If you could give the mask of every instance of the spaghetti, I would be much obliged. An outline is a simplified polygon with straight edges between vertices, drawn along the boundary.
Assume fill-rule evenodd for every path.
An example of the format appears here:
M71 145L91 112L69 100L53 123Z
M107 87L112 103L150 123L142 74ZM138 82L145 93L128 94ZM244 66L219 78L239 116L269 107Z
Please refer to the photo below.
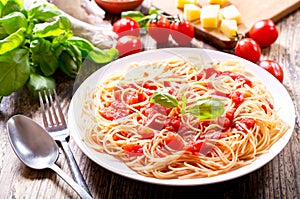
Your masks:
M272 96L256 78L245 71L243 66L240 62L233 60L212 63L208 68L198 64L194 64L183 59L175 58L161 61L130 64L128 73L112 74L98 84L85 98L82 119L82 128L85 133L83 140L86 145L99 152L109 154L121 160L132 169L142 175L162 179L185 179L214 176L222 174L252 163L258 156L264 153L288 130L289 126L279 117L274 109ZM205 100L216 99L224 105L222 113L215 117L197 117L186 110L190 110L201 99ZM153 103L153 94L159 92L167 94L159 99L160 103ZM207 108L208 115L220 111L212 106ZM163 102L179 104L173 107L169 107Z

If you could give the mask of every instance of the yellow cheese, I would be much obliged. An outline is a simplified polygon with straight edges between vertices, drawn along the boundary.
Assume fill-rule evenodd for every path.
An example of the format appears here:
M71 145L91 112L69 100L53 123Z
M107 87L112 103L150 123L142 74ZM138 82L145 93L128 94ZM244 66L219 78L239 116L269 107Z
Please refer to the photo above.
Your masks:
M236 6L232 5L228 6L227 6L221 9L220 13L222 18L225 19L227 19L236 20L237 24L240 24L241 22L241 16L239 11Z
M189 21L193 21L199 19L200 19L201 9L200 7L194 4L185 4L184 7L184 18Z
M211 4L216 4L223 5L228 1L226 0L209 0L208 2Z
M177 5L176 3L177 7L178 8L179 8L183 9L185 4L197 4L197 1L199 0L177 0Z
M218 26L219 19L219 15L220 5L216 4L214 5L204 5L201 10L200 20L203 28L217 28Z
M221 25L220 29L223 34L230 38L234 38L236 36L238 28L236 20L224 19L223 19L221 23Z

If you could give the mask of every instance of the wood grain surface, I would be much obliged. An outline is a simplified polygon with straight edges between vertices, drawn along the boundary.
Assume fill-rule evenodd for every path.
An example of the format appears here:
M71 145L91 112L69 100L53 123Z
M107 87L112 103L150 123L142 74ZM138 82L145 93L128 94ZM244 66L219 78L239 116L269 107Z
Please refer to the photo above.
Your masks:
M300 0L287 0L283 1L279 0L240 0L228 0L221 8L231 5L235 5L240 12L241 16L242 23L238 25L238 33L242 34L246 34L254 23L259 20L264 19L271 19L275 22L277 22L290 13L300 8ZM235 46L236 42L234 39L229 38L223 34L221 32L219 28L215 29L207 29L203 28L199 20L196 20L191 23L194 25L197 38L204 40L213 44L223 49L229 49ZM152 0L153 6L163 11L167 14L175 16L179 15L183 16L183 9L178 9L176 6L176 0ZM208 0L198 0L198 4L200 7L208 4Z
M101 199L127 199L190 198L259 198L263 199L268 198L293 199L300 198L300 125L299 121L300 111L300 87L299 85L300 73L300 11L299 9L278 21L277 26L279 33L279 37L275 44L268 48L262 50L263 55L262 59L273 59L279 62L283 67L285 75L283 83L291 96L295 105L296 113L296 125L294 131L290 140L286 147L270 162L261 168L253 172L238 178L229 181L203 186L188 186L184 187L170 186L163 186L135 181L110 172L96 164L84 155L71 138L69 143L86 181L94 197ZM41 123L39 106L37 100L32 98L27 90L23 89L15 93L8 97L5 97L0 105L0 199L26 199L41 198L46 199L75 198L79 198L75 192L59 177L50 170L33 170L22 164L14 153L9 143L6 128L6 123L9 118L16 114L23 114ZM59 81L57 91L62 101L63 108L65 113L67 112L69 103L72 96L74 80L58 75ZM61 151L57 164L70 175L70 172L64 155ZM209 48L214 48L198 40L194 42L198 47Z

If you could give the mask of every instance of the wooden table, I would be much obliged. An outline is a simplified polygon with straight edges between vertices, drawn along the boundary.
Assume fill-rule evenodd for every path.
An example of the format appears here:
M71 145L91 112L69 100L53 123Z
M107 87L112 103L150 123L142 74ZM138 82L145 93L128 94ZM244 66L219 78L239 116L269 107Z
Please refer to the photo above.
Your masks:
M99 166L82 153L80 149L76 146L72 138L70 140L70 145L86 181L91 191L94 198L107 198L111 199L126 198L195 198L289 198L300 198L300 137L299 133L300 99L300 89L299 85L300 73L300 11L299 9L280 21L277 25L279 32L279 39L269 48L263 49L263 58L268 58L276 60L283 66L285 74L284 85L290 94L294 102L296 110L296 125L294 131L290 140L286 147L270 162L261 168L251 173L229 181L203 186L189 186L185 187L165 186L150 184L129 179L113 173ZM28 90L24 89L8 97L4 98L0 106L0 198L71 198L78 198L77 194L59 177L55 173L50 170L32 170L21 163L13 151L9 143L6 128L6 123L9 118L16 114L23 114L41 123L38 101L30 96ZM57 91L62 101L63 107L66 113L72 94L74 79L65 78L59 78ZM63 170L70 174L69 168L62 151L57 162ZM198 40L197 45L204 48L212 48Z

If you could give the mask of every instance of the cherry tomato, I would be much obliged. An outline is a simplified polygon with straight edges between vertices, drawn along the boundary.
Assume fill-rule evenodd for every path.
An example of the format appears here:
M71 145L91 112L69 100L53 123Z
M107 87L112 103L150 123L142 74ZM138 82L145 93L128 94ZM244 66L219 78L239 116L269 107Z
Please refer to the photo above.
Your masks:
M181 20L183 21L176 21L172 23L171 23L170 27L171 31L171 35L177 44L182 45L182 46L190 44L190 43L194 36L194 27L190 22L186 20Z
M113 25L113 30L117 35L118 33L119 38L123 36L128 35L137 36L137 38L140 34L140 27L138 23L134 20L132 18L126 17L128 18L121 18L114 22Z
M259 61L261 55L261 51L260 47L253 39L249 38L244 38L239 41L238 42L236 47L235 48L235 54L238 56L248 60L255 63L258 61Z
M169 39L170 31L170 21L164 16L159 16L158 19L156 19L150 22L148 26L148 32L151 37L158 43L162 44L164 43L168 43Z
M282 67L276 62L272 60L264 60L262 61L261 61L258 65L266 70L270 73L282 83L284 78L284 75Z
M142 51L142 43L139 37L133 36L124 36L117 40L116 48L119 52L119 57L123 57L132 54L137 53Z
M274 43L278 37L278 31L273 21L269 19L264 19L266 20L261 20L255 23L251 28L248 34L249 34L249 37L256 41L261 47L267 47Z

